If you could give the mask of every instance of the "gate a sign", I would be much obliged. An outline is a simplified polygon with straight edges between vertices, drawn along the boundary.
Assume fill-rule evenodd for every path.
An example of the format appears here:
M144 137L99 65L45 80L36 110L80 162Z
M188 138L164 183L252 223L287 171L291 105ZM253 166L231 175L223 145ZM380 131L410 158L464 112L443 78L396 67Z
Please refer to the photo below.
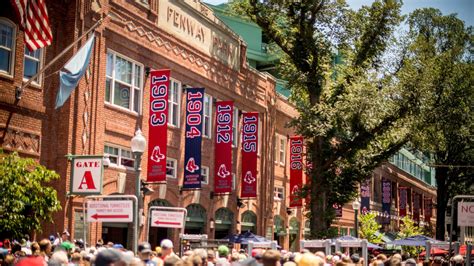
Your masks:
M72 158L72 163L71 186L71 194L101 194L102 188L103 162L103 156L78 156Z

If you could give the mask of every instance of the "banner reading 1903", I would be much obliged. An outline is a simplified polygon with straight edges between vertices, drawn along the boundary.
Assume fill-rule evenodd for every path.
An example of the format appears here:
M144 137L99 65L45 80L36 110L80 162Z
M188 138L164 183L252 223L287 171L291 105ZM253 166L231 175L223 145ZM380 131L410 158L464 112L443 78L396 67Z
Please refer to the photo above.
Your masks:
M232 177L231 173L232 167L232 140L233 102L231 101L216 102L216 117L215 142L214 187L214 193L228 193L232 192Z
M244 198L257 197L257 158L258 136L258 113L252 113L243 113L242 140L242 168L241 197Z
M302 198L298 195L302 189L303 181L302 183L303 173L303 137L299 136L294 136L290 138L290 207L302 207Z
M166 163L167 141L167 127L168 105L168 92L170 81L170 70L157 70L150 73L150 112L149 127L148 150L148 157L147 182L166 182Z
M186 119L185 144L185 164L183 184L183 189L197 189L201 188L201 150L202 134L203 112L203 108L204 88L187 88Z

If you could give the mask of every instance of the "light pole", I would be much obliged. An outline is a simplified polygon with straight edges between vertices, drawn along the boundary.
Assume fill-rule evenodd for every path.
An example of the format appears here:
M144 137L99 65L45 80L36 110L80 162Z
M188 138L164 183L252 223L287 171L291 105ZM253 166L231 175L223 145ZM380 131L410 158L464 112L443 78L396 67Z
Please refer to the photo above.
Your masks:
M135 221L136 239L134 239L134 251L136 254L138 243L140 230L139 229L140 209L142 208L141 187L141 181L140 177L141 167L140 168L141 162L141 157L146 147L146 139L144 138L140 129L137 129L135 135L131 141L131 149L134 155L134 169L136 173L136 195L138 202L135 214Z
M358 199L355 199L352 203L353 211L354 209L355 221L355 237L358 238L358 210L360 209L360 205L361 205Z

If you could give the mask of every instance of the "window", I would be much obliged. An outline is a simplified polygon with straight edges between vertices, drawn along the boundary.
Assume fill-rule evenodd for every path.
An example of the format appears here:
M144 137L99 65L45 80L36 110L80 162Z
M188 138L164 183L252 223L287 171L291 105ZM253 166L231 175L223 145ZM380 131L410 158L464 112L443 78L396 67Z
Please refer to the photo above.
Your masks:
M284 199L284 188L282 187L274 187L274 200L280 201Z
M258 133L257 154L259 155L261 154L261 150L262 144L261 145L262 139L262 124L263 124L261 119L259 119L258 122L258 130L257 135Z
M127 59L115 53L109 51L107 52L106 79L106 90L105 101L114 105L139 113L141 109L142 85L142 71L143 67L137 63Z
M236 189L236 174L234 173L232 173L232 191L235 191Z
M168 125L173 125L171 126L179 127L180 106L181 98L181 83L178 81L172 79L170 83L169 97L168 102L169 103L168 110Z
M168 158L166 161L166 168L167 168L166 172L166 176L169 178L177 179L177 161L174 159Z
M284 136L280 136L279 141L279 161L280 165L285 165L286 163L286 152L287 140Z
M202 166L201 173L201 182L204 184L209 184L209 168L210 167Z
M234 106L233 113L233 118L232 139L232 143L233 147L237 147L238 145L238 136L239 116L239 112L238 108Z
M131 150L123 148L111 146L109 145L105 145L104 148L104 153L109 155L109 160L112 165L130 167L128 168L133 168L134 166L134 159Z
M274 152L274 160L275 164L278 163L279 159L277 158L279 158L278 147L278 142L279 140L278 135L275 135L274 142L273 140Z
M203 125L203 136L209 138L211 137L212 123L212 97L209 95L205 94L204 97L204 101L203 118L204 116Z
M0 18L0 73L4 73L9 75L13 75L13 69L15 41L16 35L15 37L16 29L15 24L3 18Z
M24 77L25 79L29 79L31 78L38 73L40 66L41 68L42 49L38 49L32 52L27 48L25 46L24 63ZM38 84L40 83L39 80L40 82L39 76L34 82Z

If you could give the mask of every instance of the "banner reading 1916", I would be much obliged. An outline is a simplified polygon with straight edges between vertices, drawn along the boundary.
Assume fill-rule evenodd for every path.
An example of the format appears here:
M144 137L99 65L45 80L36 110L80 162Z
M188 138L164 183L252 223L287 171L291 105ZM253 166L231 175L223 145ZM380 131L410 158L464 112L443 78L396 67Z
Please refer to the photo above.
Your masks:
M216 102L216 117L215 142L214 187L214 193L228 193L232 192L232 177L231 173L232 167L232 140L233 102L231 101Z
M290 207L302 207L302 198L299 194L302 188L303 166L303 137L298 136L294 136L290 138Z
M150 112L149 127L148 150L148 157L147 182L166 182L166 163L167 141L167 127L168 105L168 92L170 81L170 70L157 70L150 73Z
M258 113L243 113L242 140L242 168L241 197L244 198L256 197L257 193L257 158L258 136Z
M186 119L185 144L185 164L183 184L183 189L197 189L201 188L201 146L202 138L203 108L204 88L187 88Z

